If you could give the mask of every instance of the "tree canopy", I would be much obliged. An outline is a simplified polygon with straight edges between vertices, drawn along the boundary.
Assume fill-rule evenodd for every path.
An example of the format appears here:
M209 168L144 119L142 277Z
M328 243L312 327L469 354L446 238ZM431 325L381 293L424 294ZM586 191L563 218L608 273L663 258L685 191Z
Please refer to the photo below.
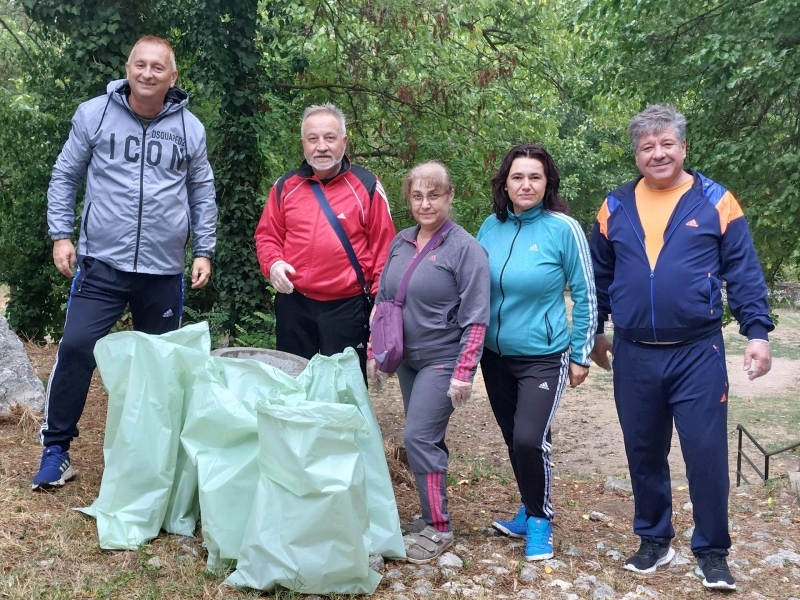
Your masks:
M220 208L219 243L212 286L187 298L189 307L229 332L254 325L254 314L270 313L272 296L257 269L251 236L272 181L300 161L299 119L306 105L332 100L347 113L350 157L379 174L390 196L398 229L411 220L399 195L400 181L411 166L425 160L440 160L450 169L456 189L457 220L473 233L490 211L488 183L502 156L514 143L540 142L553 154L562 174L562 192L588 232L605 192L636 174L625 130L629 117L651 102L674 102L689 118L689 165L720 181L738 197L746 209L768 280L797 268L799 201L797 189L800 128L796 21L800 13L800 0L474 0L470 2L429 0L201 0L110 2L104 0L0 0L0 256L0 280L12 286L9 320L16 330L33 337L59 334L67 284L52 268L45 221L45 200L49 171L69 129L69 120L78 103L101 92L109 79L123 76L126 55L137 37L150 32L170 39L177 51L181 86L190 92L192 109L206 125Z

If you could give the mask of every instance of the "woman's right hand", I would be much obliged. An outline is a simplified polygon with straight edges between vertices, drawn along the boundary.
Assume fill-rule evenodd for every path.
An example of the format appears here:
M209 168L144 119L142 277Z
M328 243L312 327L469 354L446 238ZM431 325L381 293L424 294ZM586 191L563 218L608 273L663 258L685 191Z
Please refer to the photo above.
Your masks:
M368 382L374 387L377 392L381 391L383 384L388 378L388 374L384 373L378 369L376 361L374 358L368 358L366 365L367 375Z

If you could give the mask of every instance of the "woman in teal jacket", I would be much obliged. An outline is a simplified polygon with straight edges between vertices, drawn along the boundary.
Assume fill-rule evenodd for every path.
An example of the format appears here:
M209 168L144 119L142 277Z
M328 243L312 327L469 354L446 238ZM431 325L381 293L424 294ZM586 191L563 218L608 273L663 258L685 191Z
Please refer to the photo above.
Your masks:
M490 403L509 450L509 455L524 504L512 521L494 521L493 526L505 535L527 538L525 556L527 560L541 560L553 557L551 486L552 476L550 427L567 380L572 388L583 382L587 374L597 321L596 299L591 258L585 235L578 222L566 215L567 203L558 196L560 177L552 157L539 145L522 145L514 148L505 156L498 172L492 180L493 213L480 228L476 239L488 250L491 280L490 319L481 366ZM564 293L567 282L573 304L571 328L567 315Z

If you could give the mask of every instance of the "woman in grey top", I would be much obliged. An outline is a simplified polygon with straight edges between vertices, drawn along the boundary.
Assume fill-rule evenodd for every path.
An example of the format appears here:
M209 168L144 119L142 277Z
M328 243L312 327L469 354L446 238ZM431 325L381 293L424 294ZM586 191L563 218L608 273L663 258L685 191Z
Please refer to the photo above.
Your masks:
M447 506L446 485L448 450L444 439L448 422L455 406L463 405L471 394L473 378L482 353L483 340L489 317L489 277L487 254L478 242L461 227L454 225L444 233L441 242L429 250L410 278L403 309L404 354L398 373L405 411L404 444L419 493L422 518L404 526L408 561L419 564L428 562L440 555L453 541L453 533ZM440 164L431 162L415 166L403 182L403 193L418 225L401 231L392 242L382 276L376 302L393 299L410 263L448 220L454 196L454 190L447 170ZM367 366L369 378L377 382L375 361L370 359Z

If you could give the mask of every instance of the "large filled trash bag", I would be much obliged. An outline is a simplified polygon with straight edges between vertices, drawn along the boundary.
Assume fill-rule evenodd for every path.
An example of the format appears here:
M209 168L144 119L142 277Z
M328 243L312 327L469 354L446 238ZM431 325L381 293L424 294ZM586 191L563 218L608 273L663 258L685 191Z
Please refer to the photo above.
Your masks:
M369 424L349 390L344 370L335 361L316 356L297 381L288 382L284 389L274 385L263 389L264 397L256 406L258 414L260 477L235 572L224 583L270 591L281 585L296 592L320 594L337 593L360 594L374 592L382 576L369 569L369 555L372 544L364 459L355 437L370 435ZM359 360L351 350L342 359L343 363Z
M197 377L202 383L189 392L189 411L181 437L182 444L196 467L199 490L204 545L208 552L207 566L210 571L219 572L232 568L236 561L258 481L258 432L255 406L263 388L276 385L272 381L287 381L295 384L294 379L275 368L255 360L233 359L212 357L206 362L204 375ZM280 390L284 384L278 384Z
M210 353L210 336L206 322L157 336L134 332L122 332L109 335L96 344L94 354L109 397L104 446L105 467L98 497L91 506L79 510L96 518L101 549L134 549L158 535L164 523L174 532L189 535L193 533L197 516L197 473L182 455L179 470L180 436L186 414L185 390L193 388L198 370L208 360Z

